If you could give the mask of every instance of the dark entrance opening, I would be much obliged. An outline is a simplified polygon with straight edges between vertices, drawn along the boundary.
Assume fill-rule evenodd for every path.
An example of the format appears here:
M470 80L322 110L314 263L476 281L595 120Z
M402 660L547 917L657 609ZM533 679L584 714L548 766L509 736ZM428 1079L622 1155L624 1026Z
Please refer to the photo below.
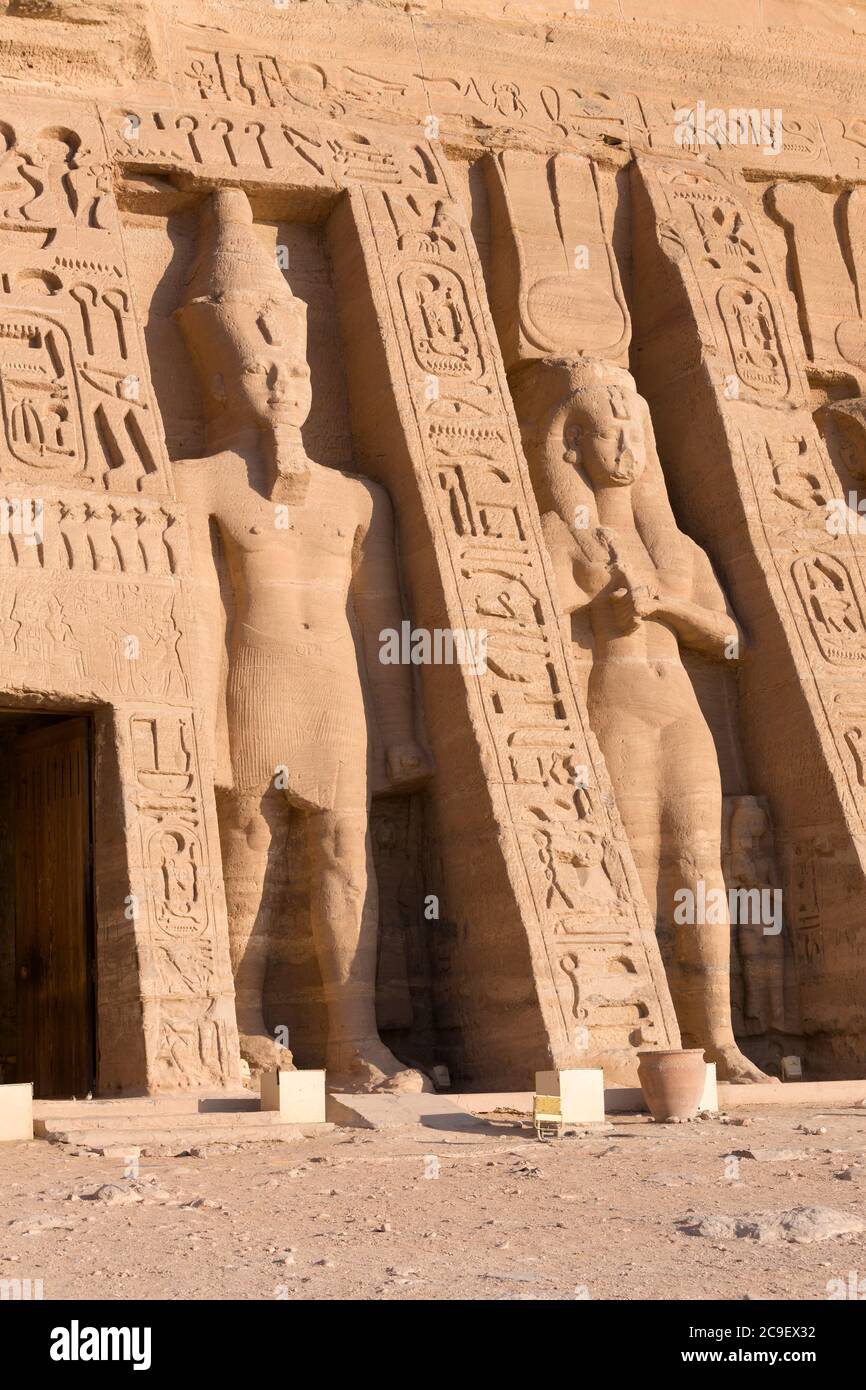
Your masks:
M94 942L92 908L91 729L88 717L0 710L0 878L7 888L0 896L0 1060L3 1081L33 1082L36 1098L84 1097L93 1088L95 1073Z

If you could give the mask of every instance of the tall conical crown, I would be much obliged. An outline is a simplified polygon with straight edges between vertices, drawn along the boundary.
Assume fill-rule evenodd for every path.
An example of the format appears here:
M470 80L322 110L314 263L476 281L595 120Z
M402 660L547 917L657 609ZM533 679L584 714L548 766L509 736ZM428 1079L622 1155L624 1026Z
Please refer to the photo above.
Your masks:
M260 305L273 301L290 310L295 306L300 322L305 318L304 305L294 297L273 256L269 254L254 230L252 211L246 193L240 188L219 188L212 193L202 211L198 251L187 285L184 301L178 313L193 304L213 304L243 302Z

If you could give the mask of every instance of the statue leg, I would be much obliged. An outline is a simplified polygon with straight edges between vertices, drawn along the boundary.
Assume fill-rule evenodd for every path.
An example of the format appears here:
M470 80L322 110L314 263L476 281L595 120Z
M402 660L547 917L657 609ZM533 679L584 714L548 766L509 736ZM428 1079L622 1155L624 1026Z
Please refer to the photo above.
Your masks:
M741 929L741 938L747 941L744 969L747 984L746 997L749 1011L762 1033L774 1029L784 1032L784 945L782 935L763 935L761 925Z
M688 889L697 901L699 880L707 891L725 887L721 869L721 829L722 799L716 752L712 737L698 711L691 711L661 727L629 714L619 701L597 699L589 706L593 725L607 765L628 839L649 905L655 916L660 948L685 1048L703 1046L708 1060L716 1062L719 1079L742 1081L770 1080L740 1053L733 1036L730 995L730 930L726 893L719 923L676 925L677 890Z
M263 994L270 944L280 907L279 888L269 871L283 846L287 829L288 807L284 794L271 789L251 793L221 792L218 801L221 844L228 917L230 952L235 985L237 1018L242 1056L254 1074L277 1067L292 1068L292 1055L267 1031L263 1011Z
M730 982L731 927L721 860L722 795L714 742L702 719L688 714L665 729L662 742L663 792L661 825L663 852L659 882L659 915L673 924L674 950L670 982L684 1047L704 1047L707 1060L716 1063L719 1080L757 1082L771 1080L741 1053L734 1039L731 1015ZM674 896L684 888L692 894L697 920L677 922L677 916L685 916L683 898ZM698 909L702 900L707 908L702 914Z
M328 1017L327 1069L329 1089L361 1090L378 1089L416 1091L433 1089L422 1073L406 1067L382 1043L378 1034L375 1005L378 921L378 897L368 833L368 807L358 809L319 810L306 816L310 861L312 929L320 967Z
M662 848L660 841L661 800L660 789L662 774L659 729L639 716L632 716L619 698L612 699L605 690L589 702L591 723L603 754L627 837L648 905L655 918ZM663 958L668 968L664 941L660 940ZM658 928L660 939L663 925L659 922Z
M770 938L767 967L769 977L768 986L769 1026L781 1032L786 1031L784 987L785 975L784 941L781 933Z

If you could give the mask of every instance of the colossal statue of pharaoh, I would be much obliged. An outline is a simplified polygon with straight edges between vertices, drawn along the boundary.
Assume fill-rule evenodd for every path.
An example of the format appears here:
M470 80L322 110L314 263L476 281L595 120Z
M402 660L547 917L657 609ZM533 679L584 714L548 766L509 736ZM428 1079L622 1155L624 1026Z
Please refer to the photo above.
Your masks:
M262 999L270 940L287 926L265 883L270 855L292 809L304 814L307 832L312 928L328 1016L327 1066L330 1084L338 1088L430 1088L422 1075L403 1066L379 1039L376 1020L377 897L369 841L368 720L378 721L391 785L409 790L426 775L425 756L416 740L409 668L379 662L379 634L402 620L389 498L377 484L309 460L300 435L312 402L306 351L306 312L256 235L246 193L225 187L211 195L203 211L200 251L177 317L200 375L208 425L208 456L176 465L177 486L188 510L194 548L200 559L210 554L209 531L215 527L228 575L227 614L207 624L210 647L203 662L213 728L224 700L231 769L218 783L223 861L242 1053L254 1071L292 1061L266 1028Z
M514 374L512 384L564 612L587 611L591 626L592 662L588 688L588 716L604 755L646 895L657 919L662 952L685 1047L703 1047L722 1079L747 1082L768 1079L737 1049L731 1024L730 971L731 932L721 860L722 794L716 749L680 655L681 644L717 660L737 659L744 641L705 553L676 526L655 448L649 412L628 371L607 363L585 358L548 362Z

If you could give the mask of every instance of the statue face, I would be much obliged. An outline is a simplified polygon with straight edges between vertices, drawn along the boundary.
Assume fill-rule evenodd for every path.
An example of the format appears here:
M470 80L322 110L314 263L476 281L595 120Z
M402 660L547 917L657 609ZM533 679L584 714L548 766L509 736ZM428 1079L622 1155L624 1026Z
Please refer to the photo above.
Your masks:
M616 387L598 389L589 394L582 406L579 424L579 459L594 487L629 486L640 478L645 466L645 441L639 398L635 392Z
M755 849L759 846L767 828L767 817L761 806L747 807L741 815L737 827L738 838L744 847Z
M240 338L236 376L225 380L227 396L237 395L239 404L262 423L301 426L308 416L312 402L309 369L306 358L306 334L303 322L287 308L276 304L258 313L253 309L244 309L249 320L247 329Z
M241 300L225 301L216 306L207 306L200 316L188 312L184 325L195 345L209 394L228 416L240 422L268 425L301 427L309 413L312 401L309 369L306 358L306 322L296 308L270 303L261 306Z

